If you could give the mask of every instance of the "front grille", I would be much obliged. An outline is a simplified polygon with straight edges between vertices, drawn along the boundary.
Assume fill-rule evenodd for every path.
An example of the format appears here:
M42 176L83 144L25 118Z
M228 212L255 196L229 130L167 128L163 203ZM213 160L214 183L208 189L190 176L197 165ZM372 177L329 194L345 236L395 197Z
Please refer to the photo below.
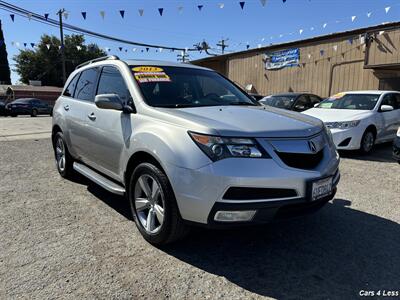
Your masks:
M285 198L296 197L297 193L295 190L291 189L267 188L258 188L236 187L230 187L226 192L223 197L223 199L236 200L253 200L270 199Z
M323 157L323 149L320 150L320 151L314 154L294 153L281 152L275 151L276 153L285 164L291 167L301 169L312 169L316 168L321 161Z

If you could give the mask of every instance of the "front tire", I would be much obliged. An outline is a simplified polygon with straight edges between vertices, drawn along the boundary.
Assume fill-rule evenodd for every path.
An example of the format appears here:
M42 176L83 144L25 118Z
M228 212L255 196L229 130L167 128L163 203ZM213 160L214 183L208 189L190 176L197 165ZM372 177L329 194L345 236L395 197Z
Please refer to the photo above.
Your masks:
M363 154L368 154L372 152L375 142L375 135L373 131L371 130L366 130L362 137L360 145L360 152Z
M72 177L74 172L73 167L73 160L70 154L66 145L64 137L62 133L63 132L57 132L55 136L54 137L54 149L56 164L57 169L60 175L64 178L70 178Z
M131 176L129 184L128 195L131 209L137 228L145 239L150 243L157 246L168 244L182 238L187 234L188 230L181 217L177 206L175 197L172 188L166 175L156 166L150 163L142 163L136 167Z
M31 117L37 117L38 113L39 112L35 109L33 109L31 113Z

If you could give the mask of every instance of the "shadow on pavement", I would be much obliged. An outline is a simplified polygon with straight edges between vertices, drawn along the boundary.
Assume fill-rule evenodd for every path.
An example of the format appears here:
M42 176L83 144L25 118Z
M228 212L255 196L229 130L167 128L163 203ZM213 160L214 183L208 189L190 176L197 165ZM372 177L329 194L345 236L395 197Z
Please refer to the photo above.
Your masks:
M385 143L381 144L375 145L373 150L371 154L365 155L359 153L359 151L339 151L340 157L344 158L360 160L367 161L386 162L391 163L396 163L392 156L393 143Z
M187 238L179 242L162 248L164 252L184 262L209 273L224 277L235 285L254 293L279 299L352 299L359 296L360 290L398 290L400 279L400 225L395 222L351 208L351 201L344 199L336 199L327 204L320 212L304 217L260 226L223 230L211 230L194 228ZM114 195L89 182L88 190L94 195L126 218L132 220L128 202L124 197Z

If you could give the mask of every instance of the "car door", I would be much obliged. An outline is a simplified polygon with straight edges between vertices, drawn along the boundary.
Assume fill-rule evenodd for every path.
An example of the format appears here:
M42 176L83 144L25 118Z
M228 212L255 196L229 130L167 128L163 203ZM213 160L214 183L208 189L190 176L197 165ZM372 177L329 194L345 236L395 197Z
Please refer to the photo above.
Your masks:
M70 96L64 97L63 104L63 108L65 112L68 131L68 135L72 152L80 159L84 161L90 156L91 146L88 135L90 134L87 128L87 115L90 105L94 103L94 95L98 74L98 68L89 68L91 69L86 69L81 72L75 84L76 85L72 97ZM72 80L70 84L74 84Z
M91 145L91 159L94 167L109 176L119 180L120 161L121 155L125 148L125 144L129 142L132 130L131 125L131 115L115 110L98 108L93 102L88 112L87 126L89 134L89 141ZM117 67L111 66L104 66L100 72L96 95L107 94L117 94L120 98L122 102L126 104L131 98L130 94L125 81Z
M396 93L389 93L384 95L379 107L378 112L381 126L380 131L380 135L378 138L381 140L389 140L393 139L396 133L399 122L399 108L397 104ZM383 111L379 108L383 105L389 105L395 108L391 111Z

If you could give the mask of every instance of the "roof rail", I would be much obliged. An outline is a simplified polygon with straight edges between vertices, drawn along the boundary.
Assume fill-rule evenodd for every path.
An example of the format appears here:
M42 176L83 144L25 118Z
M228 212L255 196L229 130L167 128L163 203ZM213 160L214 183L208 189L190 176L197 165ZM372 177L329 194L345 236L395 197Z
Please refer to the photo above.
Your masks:
M97 62L105 60L119 60L119 57L115 55L108 55L110 56L105 56L97 58L90 60L78 65L75 69L78 69L86 65L88 65Z

